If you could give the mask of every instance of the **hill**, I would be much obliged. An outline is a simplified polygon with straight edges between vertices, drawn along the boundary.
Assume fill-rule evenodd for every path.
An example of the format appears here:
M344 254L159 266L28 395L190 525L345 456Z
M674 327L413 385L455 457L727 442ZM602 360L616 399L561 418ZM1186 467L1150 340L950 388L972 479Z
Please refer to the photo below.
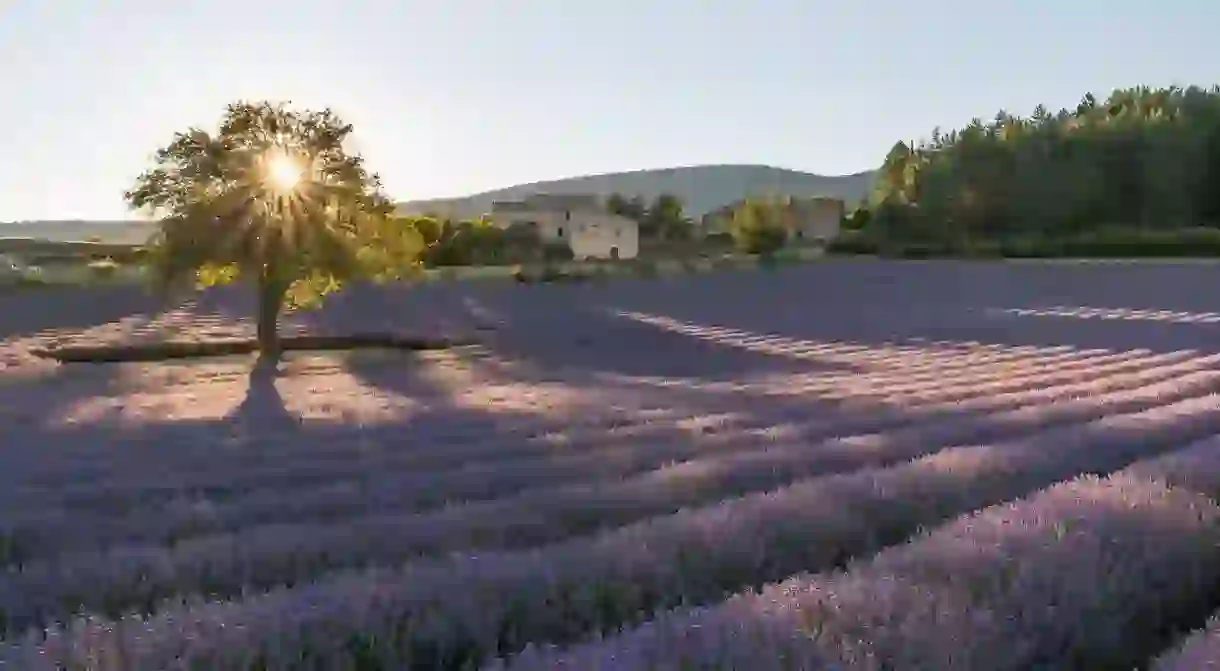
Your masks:
M493 201L517 199L538 192L561 194L587 193L604 197L615 192L630 196L639 195L651 200L661 193L672 193L682 199L688 215L698 216L751 195L837 196L854 205L871 187L874 175L873 171L841 176L826 176L761 165L708 165L600 174L518 185L458 198L409 201L399 204L403 211L413 213L436 212L459 217L473 217L488 212ZM0 222L0 239L15 238L61 241L83 241L95 238L110 244L142 244L154 230L152 222L63 220L57 221Z
M638 195L651 199L662 193L671 193L682 199L688 215L698 216L751 195L838 196L852 206L872 187L874 171L840 176L826 176L761 165L706 165L600 174L518 185L463 197L408 201L399 204L403 212L416 213L432 212L459 217L477 216L488 211L493 201L518 199L534 193L568 194L587 193L604 197L616 192L630 196Z
M38 221L0 222L0 240L9 239L24 239L45 240L59 242L80 242L95 238L99 241L109 244L132 245L143 244L154 231L155 226L152 222L138 221L106 221L60 220L58 221Z

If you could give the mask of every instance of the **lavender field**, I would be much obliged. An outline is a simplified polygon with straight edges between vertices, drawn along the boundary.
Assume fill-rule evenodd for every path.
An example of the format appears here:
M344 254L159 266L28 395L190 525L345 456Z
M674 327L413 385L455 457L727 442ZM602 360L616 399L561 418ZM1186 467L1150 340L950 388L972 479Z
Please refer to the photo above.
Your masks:
M331 333L387 329L478 338L478 344L435 352L294 353L271 375L243 357L152 364L58 365L31 354L47 344L222 337L252 332L247 297L227 289L169 306L133 287L0 292L0 669L281 669L1199 669L1220 664L1220 304L1209 289L1220 282L1220 265L831 261L802 267L563 286L441 283L415 288L354 287L317 312L291 316L284 329Z

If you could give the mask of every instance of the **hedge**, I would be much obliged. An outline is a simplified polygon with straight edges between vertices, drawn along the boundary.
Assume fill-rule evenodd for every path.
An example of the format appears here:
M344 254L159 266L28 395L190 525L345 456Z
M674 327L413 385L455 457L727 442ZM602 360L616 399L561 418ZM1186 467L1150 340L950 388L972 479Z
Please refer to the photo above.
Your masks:
M843 232L827 246L827 253L841 255L876 255L893 258L1074 258L1145 258L1220 257L1220 229L1206 228L1193 228L1165 230L1113 227L1073 236L1055 236L1035 235L997 240L910 242L886 240L871 232Z

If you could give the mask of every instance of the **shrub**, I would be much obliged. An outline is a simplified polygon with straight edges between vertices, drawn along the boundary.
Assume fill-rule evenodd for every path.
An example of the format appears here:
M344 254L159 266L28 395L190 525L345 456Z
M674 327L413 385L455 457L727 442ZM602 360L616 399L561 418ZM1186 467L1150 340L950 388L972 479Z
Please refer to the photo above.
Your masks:
M738 249L742 252L749 254L767 255L784 246L787 240L787 233L783 228L770 226L761 226L755 228L743 229L738 235L736 240Z
M553 265L548 264L543 266L537 278L539 282L548 283L560 282L568 278L568 274L563 269Z
M730 228L736 248L743 253L752 254L768 254L786 245L788 233L783 220L783 204L763 199L747 199L733 212Z
M981 240L949 239L934 239L915 241L899 241L879 236L875 232L843 233L828 245L828 252L834 254L879 254L886 257L911 259L949 257L972 258L1137 258L1168 257L1220 257L1220 229L1200 228L1165 230L1111 227L1068 236L1044 234Z
M880 253L880 247L874 235L865 232L849 231L844 231L834 238L827 244L826 253L836 255L876 255Z
M566 262L574 260L574 254L570 245L564 242L547 242L542 247L542 257L544 261L549 263Z
M631 266L633 273L637 278L646 279L654 279L659 277L660 273L656 263L648 260L637 259L632 262Z
M868 226L871 220L871 210L866 206L860 206L849 214L845 214L841 223L841 230L854 232L865 230Z
M1220 230L1205 228L1170 230L1165 231L1127 228L1110 228L1065 239L1062 244L1064 256L1164 257L1205 256L1220 256Z
M107 258L90 262L87 267L91 275L96 278L103 279L107 279L116 275L120 267L113 259Z
M699 263L692 259L683 259L679 262L684 273L694 273L698 272L702 269Z

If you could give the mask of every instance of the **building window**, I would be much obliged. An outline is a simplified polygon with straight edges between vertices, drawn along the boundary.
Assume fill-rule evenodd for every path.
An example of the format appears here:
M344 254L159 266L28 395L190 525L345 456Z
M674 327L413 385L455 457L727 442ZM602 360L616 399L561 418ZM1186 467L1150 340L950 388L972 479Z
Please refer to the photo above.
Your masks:
M564 228L560 226L557 230L557 236L560 238L564 237Z
M570 210L565 210L565 221L570 221L571 219L571 214Z

